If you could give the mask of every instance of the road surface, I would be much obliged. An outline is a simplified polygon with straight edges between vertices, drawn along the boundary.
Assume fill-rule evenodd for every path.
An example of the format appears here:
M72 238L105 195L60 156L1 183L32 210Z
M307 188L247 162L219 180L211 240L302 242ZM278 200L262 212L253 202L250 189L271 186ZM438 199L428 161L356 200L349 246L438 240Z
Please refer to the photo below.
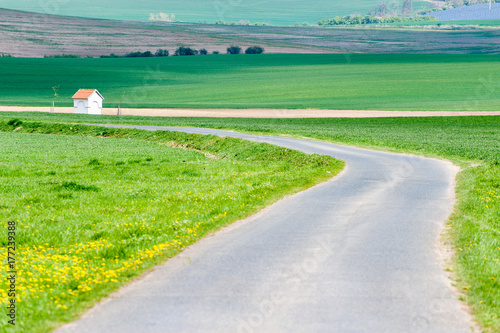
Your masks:
M310 153L329 155L347 162L347 168L334 179L280 201L257 214L200 241L138 281L125 287L85 314L80 320L63 327L56 332L214 332L309 332L426 332L471 332L471 319L455 295L441 264L438 240L441 228L452 210L454 202L454 180L457 170L450 162L411 156L365 150L318 142L281 137L259 136L205 129L116 125L151 130L169 130L229 136L269 143Z

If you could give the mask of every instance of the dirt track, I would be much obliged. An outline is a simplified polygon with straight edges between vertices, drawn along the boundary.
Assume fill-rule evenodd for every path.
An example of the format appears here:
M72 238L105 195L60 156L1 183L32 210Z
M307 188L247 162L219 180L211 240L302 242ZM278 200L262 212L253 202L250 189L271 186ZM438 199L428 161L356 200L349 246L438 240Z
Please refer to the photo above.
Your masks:
M172 117L207 117L222 118L226 117L235 118L368 118L391 117L423 117L446 116L500 116L500 111L482 111L478 112L470 111L367 111L345 110L325 110L303 109L122 109L120 114L130 116ZM0 106L0 111L21 112L50 112L50 108L46 107L10 107ZM74 109L70 106L65 108L56 108L56 113L73 113ZM117 109L104 108L103 115L117 115Z

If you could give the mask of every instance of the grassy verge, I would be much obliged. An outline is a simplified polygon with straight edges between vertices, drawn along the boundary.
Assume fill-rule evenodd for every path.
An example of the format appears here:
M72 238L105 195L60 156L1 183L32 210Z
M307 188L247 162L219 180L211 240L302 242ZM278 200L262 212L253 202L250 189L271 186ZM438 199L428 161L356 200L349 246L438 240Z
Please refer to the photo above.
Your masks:
M55 104L59 106L73 106L72 96L80 87L97 88L106 99L104 107L117 107L120 102L122 107L147 108L307 108L350 110L483 110L498 110L500 106L499 82L495 79L500 75L499 58L495 55L477 55L436 54L428 55L402 54L293 54L223 55L200 57L137 58L99 59L46 59L0 58L0 105L51 106L54 93L51 87L60 85L59 96Z
M14 329L3 319L0 325L2 331L45 332L73 319L100 299L154 265L174 255L190 244L211 232L257 211L287 194L293 193L330 178L341 170L343 163L328 157L306 154L265 144L254 143L236 139L176 133L100 128L83 126L0 121L0 221L2 232L0 258L6 263L8 220L17 223L17 320ZM7 281L3 279L0 286L3 308L7 301ZM2 276L6 276L7 266L2 264Z
M450 221L451 233L456 251L454 273L457 280L457 286L463 291L465 300L472 306L475 316L486 328L487 332L500 332L500 322L500 219L500 117L465 117L397 118L361 119L236 119L190 118L104 117L98 117L100 123L124 123L129 124L190 126L233 129L247 132L271 134L285 134L353 145L450 159L463 167L463 171L459 174L457 190L458 201L455 212ZM67 115L23 114L25 118L36 118L51 121L62 119L69 121L95 121L96 117Z

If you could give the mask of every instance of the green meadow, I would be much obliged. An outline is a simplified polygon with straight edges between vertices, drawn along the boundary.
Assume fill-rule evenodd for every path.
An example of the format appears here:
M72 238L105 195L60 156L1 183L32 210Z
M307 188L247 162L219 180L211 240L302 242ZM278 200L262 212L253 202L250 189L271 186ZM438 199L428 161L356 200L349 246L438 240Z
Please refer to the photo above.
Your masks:
M188 245L224 226L248 216L288 194L294 193L331 178L342 169L343 163L329 157L305 154L274 146L235 139L177 133L97 128L85 126L45 124L2 120L0 124L0 223L2 231L0 259L5 263L7 259L7 231L14 221L16 225L17 263L17 319L15 327L9 327L6 319L0 322L0 332L47 332L65 322L71 321L102 298L155 265L175 255ZM4 309L8 301L7 280L2 279L0 286L1 304ZM2 265L1 275L6 277L7 265Z
M234 130L252 133L260 133L272 135L284 134L296 137L306 137L330 142L398 152L404 152L451 160L462 168L457 180L457 202L454 213L448 223L449 229L447 236L456 252L450 269L461 293L460 297L470 304L477 319L485 328L485 332L500 332L500 223L500 121L500 116L480 117L381 118L355 119L242 119L126 117L106 116L96 117L77 115L66 115L31 113L0 113L0 117L7 119L14 116L24 119L48 122L62 121L69 122L88 122L175 126L192 126Z
M97 88L105 98L105 107L117 107L120 102L122 107L149 108L310 108L352 110L495 110L500 108L499 58L495 55L384 55L356 54L322 55L285 54L258 55L218 55L187 57L96 59L46 59L0 58L0 105L37 106L49 106L53 98L52 86L60 86L59 96L56 100L56 106L72 106L71 96L80 88Z
M147 1L117 0L108 0L104 7L100 1L90 0L84 2L73 0L61 0L57 1L41 0L25 0L21 1L9 0L3 0L0 6L7 9L13 9L37 12L41 13L107 19L134 20L144 21L148 20L150 13L159 13L174 14L177 20L197 23L201 21L212 23L219 21L233 21L248 20L253 23L258 22L264 22L275 25L290 25L300 22L315 23L322 19L358 13L364 15L378 4L378 0L358 0L354 1L332 0L312 0L308 1L294 0L219 0L209 1L203 0L181 1L173 1L151 0ZM414 2L414 9L427 8L429 3L419 0Z

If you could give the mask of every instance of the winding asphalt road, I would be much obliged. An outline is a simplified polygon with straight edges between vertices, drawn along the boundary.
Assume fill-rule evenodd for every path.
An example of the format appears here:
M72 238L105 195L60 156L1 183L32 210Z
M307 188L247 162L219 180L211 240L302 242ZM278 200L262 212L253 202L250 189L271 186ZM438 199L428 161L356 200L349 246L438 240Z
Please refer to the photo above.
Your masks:
M281 137L259 136L205 129L165 127L105 125L109 127L130 127L148 130L167 130L228 136L269 143L306 152L329 155L347 162L346 170L332 180L282 200L251 217L202 240L140 280L122 289L84 315L80 320L61 328L56 332L273 332L426 332L470 332L471 320L454 294L449 281L441 265L438 237L442 226L452 210L454 199L454 180L457 170L450 162L353 148L318 142Z

